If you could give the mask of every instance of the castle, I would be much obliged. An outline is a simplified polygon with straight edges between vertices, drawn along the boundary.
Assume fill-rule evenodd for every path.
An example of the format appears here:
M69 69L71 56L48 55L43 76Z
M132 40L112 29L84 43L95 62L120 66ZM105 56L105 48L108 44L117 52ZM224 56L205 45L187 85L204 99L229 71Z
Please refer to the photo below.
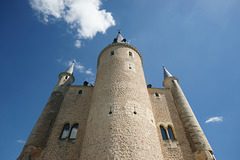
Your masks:
M74 63L64 72L59 75L59 79L48 101L30 135L18 159L19 160L215 160L212 149L207 140L189 104L182 91L177 78L173 76L163 66L164 74L163 88L154 88L150 85L146 85L142 64L142 57L139 51L134 47L126 42L126 41L119 32L113 43L104 48L99 55L97 65L97 74L94 87L85 82L83 86L77 85L71 85L75 80L73 75Z

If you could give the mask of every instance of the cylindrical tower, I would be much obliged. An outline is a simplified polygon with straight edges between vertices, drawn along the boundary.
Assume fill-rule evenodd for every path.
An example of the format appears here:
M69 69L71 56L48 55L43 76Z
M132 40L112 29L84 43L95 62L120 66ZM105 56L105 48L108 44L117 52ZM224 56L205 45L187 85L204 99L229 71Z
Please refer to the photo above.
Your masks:
M18 158L18 160L22 160L39 159L41 158L41 154L44 148L45 148L50 134L54 123L61 105L64 98L64 96L68 86L72 84L74 82L74 78L72 74L73 72L74 62L67 70L67 71L60 74L58 82L55 87L48 101L41 114L30 135L29 136L27 141L22 151L22 152Z
M90 110L80 158L81 160L92 159L139 159L137 160L145 159L163 159L160 144L157 133L157 129L154 120L151 104L148 93L142 66L142 57L138 50L125 42L127 41L119 33L112 44L103 49L98 58L98 70L93 93L92 102Z
M164 66L164 77L163 86L167 88L170 88L179 114L183 124L185 131L187 137L190 144L190 146L197 160L214 160L213 150L212 149L195 116L178 82L177 78L172 76L166 69Z

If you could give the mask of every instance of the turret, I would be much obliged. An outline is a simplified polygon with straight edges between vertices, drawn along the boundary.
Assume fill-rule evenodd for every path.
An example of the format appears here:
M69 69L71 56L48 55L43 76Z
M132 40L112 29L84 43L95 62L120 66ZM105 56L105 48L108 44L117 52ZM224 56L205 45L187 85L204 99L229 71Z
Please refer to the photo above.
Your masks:
M64 98L64 96L69 85L71 85L74 81L73 73L74 63L74 61L71 66L64 72L59 75L59 79L46 105L43 110L28 139L24 147L22 152L18 158L18 160L21 160L40 159L42 155L41 154L43 150L46 146L47 142L56 118L61 105Z
M61 94L65 94L67 87L71 85L75 80L74 76L73 75L74 66L75 62L73 60L73 62L66 71L59 74L59 80L56 85L53 91L54 92L60 92Z
M197 160L214 160L213 152L211 147L200 126L188 102L179 84L178 83L178 79L170 74L164 66L163 67L164 73L164 77L163 86L170 89L176 105L179 114L183 125L185 130L186 135L190 144L190 146Z
M154 120L151 104L147 88L142 65L142 58L140 52L134 47L128 44L119 32L113 43L103 49L99 55L97 73L88 119L81 152L80 160L93 159L136 159L140 160L163 159L163 155L161 149L156 126Z

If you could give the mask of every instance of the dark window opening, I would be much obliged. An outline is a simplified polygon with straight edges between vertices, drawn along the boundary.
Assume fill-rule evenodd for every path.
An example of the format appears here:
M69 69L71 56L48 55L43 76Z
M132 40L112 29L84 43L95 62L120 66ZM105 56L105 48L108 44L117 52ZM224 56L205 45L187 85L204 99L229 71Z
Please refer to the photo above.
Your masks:
M175 140L175 137L172 129L169 125L167 129L168 130L169 138L173 140Z
M64 125L61 136L60 138L63 139L67 138L69 134L70 126L70 124L68 123Z
M137 114L137 112L135 111L132 113Z
M68 79L68 76L66 76L65 79Z
M71 130L70 137L68 138L72 139L76 139L76 137L78 129L78 124L74 124Z
M114 55L114 51L111 51L111 55Z
M168 140L167 132L166 131L164 127L162 126L160 126L160 128L163 140Z
M132 56L132 52L129 52L129 56Z
M159 94L157 93L154 94L156 95L154 96L159 97Z
M112 114L112 111L110 111L109 114Z
M81 95L82 94L82 90L79 90L78 94Z

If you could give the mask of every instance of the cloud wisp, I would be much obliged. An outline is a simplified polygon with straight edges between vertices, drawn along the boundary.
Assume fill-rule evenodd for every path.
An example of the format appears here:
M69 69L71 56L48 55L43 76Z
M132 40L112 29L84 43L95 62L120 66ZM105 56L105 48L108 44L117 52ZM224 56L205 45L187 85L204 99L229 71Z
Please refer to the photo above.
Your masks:
M87 69L85 73L89 75L92 75L93 77L94 73L93 73L91 68L88 69L88 71Z
M77 72L89 75L93 77L95 74L93 73L91 68L88 68L84 66L79 62L74 59L73 61L67 61L63 63L67 66L70 66L73 62L74 61L75 63L74 68L76 72L77 70ZM62 62L62 57L61 60L61 61L59 61L60 57L58 60L57 58L57 62L61 63Z
M208 123L219 122L223 121L223 117L212 117L205 121L206 125Z
M24 144L27 142L24 140L20 139L15 142L19 143Z
M81 47L81 39L91 39L99 32L104 34L108 28L115 25L115 21L111 13L103 9L101 11L100 6L102 5L101 0L30 0L30 4L33 9L39 14L42 19L43 23L48 23L49 21L53 21L62 20L66 22L70 27L70 28L77 32L77 39L74 45L78 48Z

